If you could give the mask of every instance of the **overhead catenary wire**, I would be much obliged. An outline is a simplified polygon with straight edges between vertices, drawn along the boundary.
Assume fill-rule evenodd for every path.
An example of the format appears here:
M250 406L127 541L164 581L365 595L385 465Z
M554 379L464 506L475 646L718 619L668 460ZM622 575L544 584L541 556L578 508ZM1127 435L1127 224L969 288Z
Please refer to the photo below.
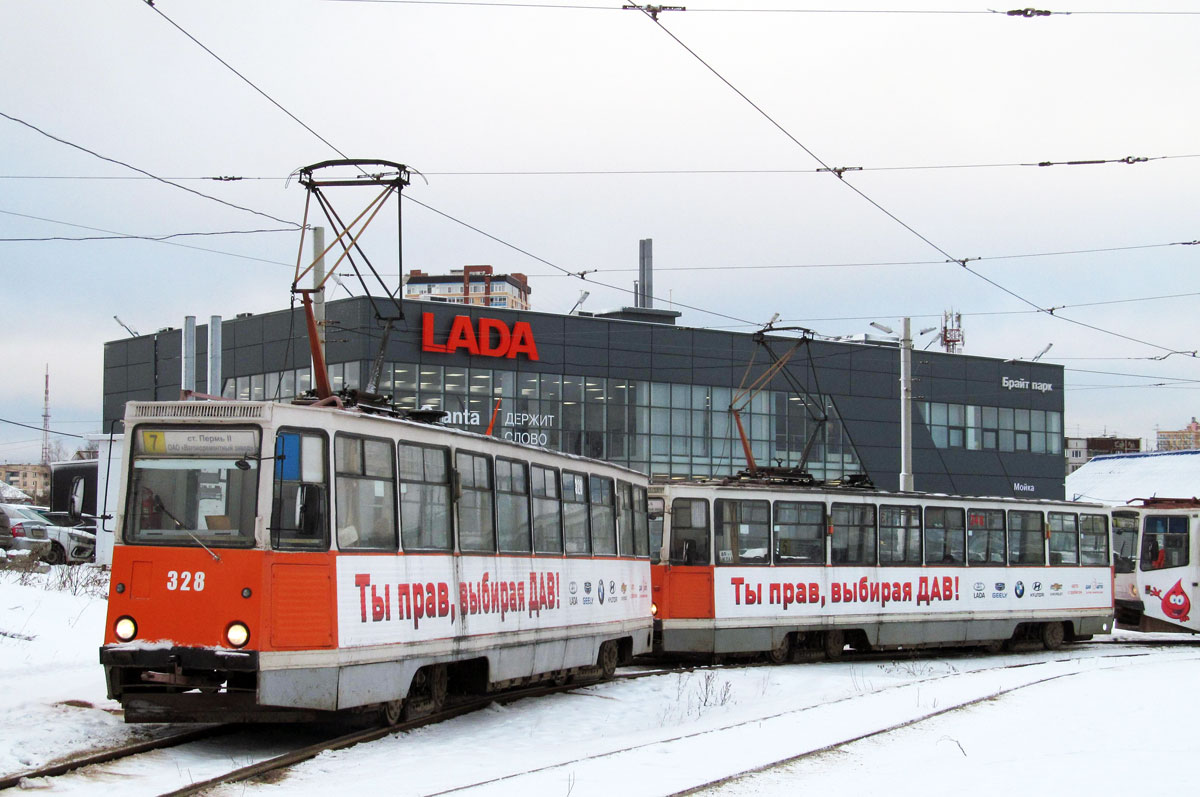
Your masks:
M279 218L263 212L235 204L157 176L145 170L122 161L101 154L83 146L54 135L26 121L0 111L0 116L30 129L61 144L74 148L99 159L137 172L147 177L189 193L234 209L254 214L284 224L291 224L295 229L299 229L299 225L294 222Z
M887 166L865 166L801 169L765 168L605 169L598 168L586 169L537 170L533 169L489 170L423 170L422 174L428 177L511 177L515 176L546 177L601 176L774 175L821 175L827 172L848 171L873 172L1044 167L1058 165L1103 165L1144 163L1154 161L1200 158L1200 154L1128 156L1122 158L1064 161L945 164L922 164ZM17 180L60 180L133 181L153 178L122 175L0 175L0 179ZM292 177L274 176L175 176L163 178L178 181L230 182L253 181L288 181Z
M968 262L978 258L957 258L886 208L852 183L834 169L735 85L665 26L656 13L651 14L648 6L633 6L669 37L780 132L825 169L835 173L840 182L868 203L911 234L947 258L947 262L958 263L964 270L1023 303L1066 322L1104 334L1157 349L1169 353L1196 357L1198 352L1175 349L1111 330L1056 314L1041 307L1036 303L993 279L968 266Z
M1001 10L987 8L971 9L897 9L875 8L849 9L825 8L740 8L736 7L702 8L687 6L689 13L746 14L775 14L910 15L997 16L1031 18L1049 16L1117 15L1138 16L1179 16L1200 15L1200 11L1147 11L1139 10L1117 11L1056 11L1030 8ZM560 4L490 0L322 0L331 3L352 3L394 5L408 5L526 9L603 11L623 10L621 5Z
M153 0L143 0L157 13L190 40L210 54L220 63L235 74L302 127L345 159L350 159L342 151L285 108L247 78L154 6ZM406 194L401 194L401 199L412 201L425 208L490 239L569 275L571 271L527 251L496 236L482 230L445 212L441 211ZM675 305L717 317L744 323L753 323L744 319L699 307L672 301ZM613 289L632 295L636 294L633 290L585 279L586 271L575 272L581 280Z
M42 427L35 426L14 421L8 419L0 418L0 423L8 424L41 432L44 431ZM49 430L49 433L54 436L60 436L84 439L86 436L73 433Z

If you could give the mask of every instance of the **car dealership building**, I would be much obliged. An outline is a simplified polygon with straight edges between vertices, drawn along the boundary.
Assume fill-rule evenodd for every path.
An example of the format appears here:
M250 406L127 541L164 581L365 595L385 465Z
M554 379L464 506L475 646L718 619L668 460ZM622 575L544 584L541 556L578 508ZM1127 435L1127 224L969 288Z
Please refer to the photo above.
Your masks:
M401 301L402 316L386 332L375 300L355 297L325 303L326 358L333 387L366 389L378 367L377 390L404 408L429 406L447 411L446 424L483 433L491 426L495 435L610 461L663 477L730 475L747 466L730 406L737 406L757 463L796 466L807 448L806 470L821 480L865 472L881 489L897 489L900 466L900 350L896 343L803 341L785 332L762 335L676 326L677 312L632 307L609 313L566 315L427 301ZM914 486L919 491L1044 498L1064 498L1062 366L914 350L912 368ZM289 399L312 385L304 312L298 308L204 324L196 328L193 360L184 357L184 330L176 329L106 343L104 359L104 427L122 417L127 400L175 400L192 373L199 391L248 400ZM779 357L787 363L755 392L746 392ZM219 387L207 384L209 371L220 371Z

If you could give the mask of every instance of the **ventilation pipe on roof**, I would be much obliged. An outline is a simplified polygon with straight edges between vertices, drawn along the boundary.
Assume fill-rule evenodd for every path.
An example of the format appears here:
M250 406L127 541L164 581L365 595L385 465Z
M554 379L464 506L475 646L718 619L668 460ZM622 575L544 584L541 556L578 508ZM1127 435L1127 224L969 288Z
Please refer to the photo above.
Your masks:
M182 390L194 393L196 385L196 318L190 315L185 317L182 341L182 377L181 384Z
M208 385L207 390L210 395L222 395L222 318L218 314L210 317L209 327L208 360Z
M639 288L636 294L638 308L653 308L652 239L640 239L639 254Z

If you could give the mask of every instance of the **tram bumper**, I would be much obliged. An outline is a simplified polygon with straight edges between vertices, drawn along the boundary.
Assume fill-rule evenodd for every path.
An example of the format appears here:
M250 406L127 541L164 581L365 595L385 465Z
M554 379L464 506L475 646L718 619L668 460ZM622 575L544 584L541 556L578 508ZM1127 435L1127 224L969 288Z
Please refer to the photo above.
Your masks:
M259 666L258 652L207 648L165 647L148 648L135 645L104 645L99 652L100 663L104 666L109 697L123 703L126 722L221 722L288 719L270 708L258 705L256 696Z

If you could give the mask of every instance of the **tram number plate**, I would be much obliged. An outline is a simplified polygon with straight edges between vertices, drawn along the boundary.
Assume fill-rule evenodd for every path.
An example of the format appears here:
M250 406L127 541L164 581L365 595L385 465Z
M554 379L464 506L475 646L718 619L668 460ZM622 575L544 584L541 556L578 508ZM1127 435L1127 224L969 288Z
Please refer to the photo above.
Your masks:
M172 591L203 591L205 583L205 571L176 571L172 570L167 572L167 590Z

